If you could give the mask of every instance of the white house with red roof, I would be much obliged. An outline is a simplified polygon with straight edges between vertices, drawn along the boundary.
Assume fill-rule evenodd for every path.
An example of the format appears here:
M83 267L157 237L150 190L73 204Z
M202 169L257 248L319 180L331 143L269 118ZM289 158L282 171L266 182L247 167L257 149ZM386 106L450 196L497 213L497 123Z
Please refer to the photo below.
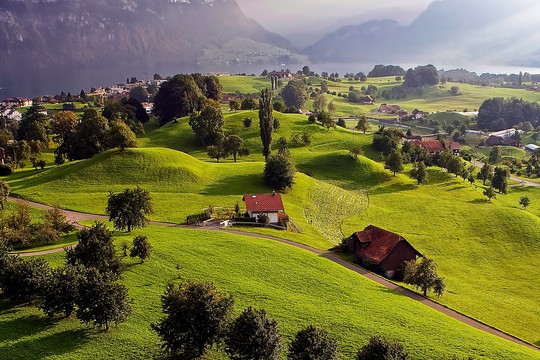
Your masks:
M247 211L250 217L257 218L261 215L264 215L268 216L270 223L277 223L285 216L284 207L281 195L274 192L271 194L247 194L243 196L243 201L245 202Z

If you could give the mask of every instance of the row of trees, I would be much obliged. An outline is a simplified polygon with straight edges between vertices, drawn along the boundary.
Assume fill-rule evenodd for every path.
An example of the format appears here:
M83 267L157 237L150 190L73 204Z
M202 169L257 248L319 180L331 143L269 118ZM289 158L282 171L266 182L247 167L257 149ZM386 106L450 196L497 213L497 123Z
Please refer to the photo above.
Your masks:
M283 351L283 340L277 322L269 317L265 310L248 307L236 318L232 318L234 303L233 297L220 291L211 283L201 283L189 281L178 286L168 285L162 298L163 319L151 326L162 340L162 348L172 356L184 359L193 359L201 357L215 344L222 344L225 351L231 359L246 359L273 360L280 359ZM288 347L287 359L294 360L316 359L321 360L338 360L339 351L336 339L323 329L310 325L297 333ZM356 355L356 360L381 359L407 359L408 355L400 343L376 336L371 338L368 344L361 348Z
M40 221L33 223L28 204L22 203L17 203L15 210L8 215L4 214L4 211L0 210L0 241L9 246L25 246L35 244L48 244L56 242L63 236L68 234L75 230L73 224L69 223L66 218L58 207L45 211ZM6 183L0 182L0 205L3 207L9 193L9 187Z
M52 270L45 260L32 258L26 259L9 254L10 249L4 242L0 242L0 288L4 297L18 303L31 303L37 305L49 317L61 316L69 317L73 314L85 324L92 324L109 330L111 323L119 323L125 321L131 312L131 301L126 287L118 282L121 268L112 239L112 235L104 223L95 223L91 228L82 230L77 235L78 245L66 252L66 265ZM150 256L151 247L146 238L137 236L134 241L131 253L132 257L138 256L143 260Z
M80 121L73 112L67 111L63 111L59 113L53 118L52 127L58 147L55 151L55 162L60 165L67 159L71 161L90 158L93 156L109 149L118 148L121 150L137 146L136 137L134 133L126 123L120 118L116 117L112 120L109 120L93 109L90 109L85 111Z
M189 75L183 74L178 74L162 84L154 99L154 113L159 116L160 125L163 125L177 118L193 114L197 111L201 111L204 103L209 100L220 102L222 95L222 86L216 76L204 76L200 74L193 74Z
M531 102L516 98L505 99L503 98L493 98L484 101L479 110L477 121L478 128L482 129L486 129L490 131L497 131L507 129L522 123L530 122L534 128L540 124L540 105L535 102ZM529 127L527 130L531 130Z

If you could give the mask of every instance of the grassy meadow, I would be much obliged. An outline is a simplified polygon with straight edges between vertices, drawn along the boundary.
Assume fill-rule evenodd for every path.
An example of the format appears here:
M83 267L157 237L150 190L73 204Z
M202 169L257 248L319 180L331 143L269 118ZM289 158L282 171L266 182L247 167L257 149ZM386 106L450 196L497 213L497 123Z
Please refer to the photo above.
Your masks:
M5 303L0 304L0 351L5 359L50 359L157 358L160 354L158 337L150 330L150 324L160 319L160 298L166 283L189 279L201 281L211 281L234 296L236 314L248 305L263 308L277 321L287 344L300 328L313 324L324 327L339 340L341 359L350 359L361 345L372 335L380 334L401 340L413 358L451 359L453 355L472 356L476 359L540 359L539 353L489 335L462 324L401 295L396 294L373 282L324 258L283 244L247 237L208 231L159 228L148 228L129 235L119 233L115 239L117 244L138 234L147 235L154 246L154 256L144 264L128 259L123 260L125 269L122 282L126 285L133 300L133 313L127 322L106 333L82 325L75 319L55 321L48 320L35 308L11 306ZM46 257L54 265L62 265L63 253ZM212 351L206 359L225 359L224 353Z
M321 249L327 249L338 243L341 238L372 224L400 233L425 255L435 260L449 290L437 301L539 346L540 321L537 270L540 252L540 189L517 187L489 202L483 196L481 182L471 185L436 168L429 169L429 183L419 187L409 176L410 166L395 177L385 170L381 157L371 148L372 136L340 128L327 131L319 125L308 123L306 116L274 113L281 125L273 137L290 139L305 132L310 135L311 144L290 146L298 172L293 189L283 192L285 209L302 230L301 234L264 229L242 229L287 239ZM384 334L404 340L413 358L451 358L452 354L490 359L540 359L538 354L474 330L374 284L364 278L314 255L267 241L213 232L150 228L136 232L148 234L156 250L154 258L143 266L129 260L124 280L135 300L133 318L109 334L99 334L78 324L75 320L49 324L36 310L0 304L0 352L24 360L39 352L46 358L100 358L115 356L127 358L150 357L158 351L157 338L151 332L148 324L159 317L159 297L166 283L175 277L177 264L182 264L182 277L215 281L219 286L235 295L238 310L249 305L266 308L279 322L288 340L303 325L318 323L339 338L343 354L350 358L356 349L372 334ZM211 205L233 207L245 193L270 192L261 179L264 164L258 126L258 114L254 111L224 112L225 132L241 135L251 154L235 163L230 158L219 162L209 159L184 118L159 128L153 123L147 124L137 149L107 151L91 159L42 170L24 169L6 178L15 194L24 198L83 212L104 214L109 191L115 192L138 185L152 192L155 212L151 219L181 223L185 217ZM496 96L515 96L540 102L540 94L521 90L486 88L448 83L442 87L427 88L422 95L389 102L399 104L410 112L416 107L425 111L476 110L485 98ZM220 79L226 92L257 92L270 85L266 78L223 75ZM342 98L326 95L338 105L337 116L368 114L378 106L356 106ZM393 78L367 79L380 89L397 85ZM363 84L344 82L330 84L330 91L347 92L349 87ZM347 152L357 144L363 152L357 161L352 159ZM527 210L520 209L519 198L526 195L533 201ZM241 123L245 117L253 118L253 125L247 130ZM460 86L460 96L451 96L449 90L452 85ZM52 263L61 264L62 254L47 257ZM208 359L222 359L223 355L216 351ZM120 233L116 241L129 239ZM513 150L508 156L522 155ZM73 340L64 347L65 338Z

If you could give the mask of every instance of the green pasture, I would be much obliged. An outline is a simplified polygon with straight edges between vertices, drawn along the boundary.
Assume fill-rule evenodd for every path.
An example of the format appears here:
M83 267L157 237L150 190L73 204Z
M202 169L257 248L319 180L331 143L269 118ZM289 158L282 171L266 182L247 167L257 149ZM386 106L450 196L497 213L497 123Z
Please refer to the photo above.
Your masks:
M277 320L287 345L298 330L310 324L325 328L338 339L342 359L351 359L359 347L366 343L370 336L382 335L401 340L413 358L451 359L453 355L478 359L540 359L539 353L479 331L428 308L424 305L397 294L355 273L319 256L272 241L208 231L156 228L149 228L129 234L120 234L116 238L117 245L139 234L147 235L154 247L153 257L144 264L125 258L123 280L133 300L133 314L126 322L106 333L80 324L77 319L50 320L34 308L9 304L4 302L0 304L0 350L4 359L95 359L112 358L123 359L160 357L159 340L149 325L160 318L160 297L167 283L183 280L212 281L220 288L234 296L236 313L249 306L266 309L270 316ZM46 257L54 266L63 264L63 253ZM226 359L225 354L213 349L205 359Z

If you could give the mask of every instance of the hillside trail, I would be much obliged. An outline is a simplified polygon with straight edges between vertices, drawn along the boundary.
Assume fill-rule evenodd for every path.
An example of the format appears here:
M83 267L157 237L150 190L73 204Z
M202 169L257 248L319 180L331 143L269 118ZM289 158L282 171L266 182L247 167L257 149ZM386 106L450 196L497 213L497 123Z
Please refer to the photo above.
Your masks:
M280 238L272 236L255 233L224 229L216 226L206 227L201 227L162 222L152 221L148 224L154 226L189 229L209 231L217 231L235 235L246 236L254 238L270 240L298 248L322 257L344 267L402 295L406 296L456 320L482 331L498 337L507 340L534 350L540 351L540 348L518 338L497 329L459 312L451 309L410 290L396 284L380 276L370 272L356 265L346 261L334 253L328 251L316 249L309 246ZM74 223L79 228L85 228L78 222L91 220L104 221L108 221L108 217L103 215L88 214L69 210L62 210L68 221ZM49 210L53 207L42 204L12 197L8 197L9 201L20 203L25 203L32 207L44 210ZM37 252L18 254L22 257L44 256L45 255L63 252L66 248L60 248Z

